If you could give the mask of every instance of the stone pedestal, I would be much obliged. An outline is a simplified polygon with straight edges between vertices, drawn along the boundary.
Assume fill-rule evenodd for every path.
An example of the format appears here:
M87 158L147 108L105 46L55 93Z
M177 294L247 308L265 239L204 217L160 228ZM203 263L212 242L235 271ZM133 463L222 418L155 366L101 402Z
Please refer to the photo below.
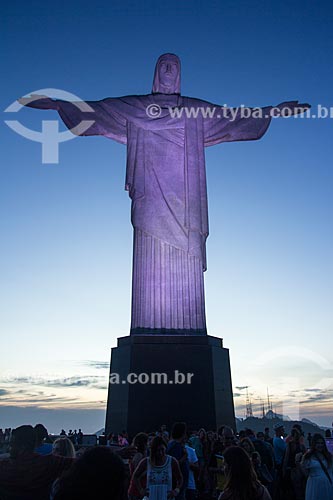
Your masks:
M127 431L132 438L139 431L151 432L158 429L161 424L166 424L169 430L175 421L185 421L190 429L198 429L202 427L208 430L214 430L223 424L235 428L235 420L228 349L223 348L221 339L205 335L200 336L182 335L147 335L142 334L119 338L117 347L112 349L110 374L112 382L109 386L105 433Z

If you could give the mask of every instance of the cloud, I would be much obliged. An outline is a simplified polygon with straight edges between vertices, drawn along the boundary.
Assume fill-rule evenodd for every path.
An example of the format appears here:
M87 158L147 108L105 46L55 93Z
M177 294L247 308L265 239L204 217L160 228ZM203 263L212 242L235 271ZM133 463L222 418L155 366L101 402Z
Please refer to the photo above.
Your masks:
M2 396L6 395L10 392L8 390L4 389L0 389L0 396L2 399Z
M108 361L102 361L90 360L86 360L82 362L82 365L89 366L93 368L100 369L109 369L110 365L110 362Z
M98 377L79 377L75 376L73 377L69 377L61 379L57 379L45 381L45 385L53 387L87 387L98 381Z
M105 388L106 378L105 376L74 376L70 377L58 378L28 377L25 376L21 377L15 377L7 378L4 382L11 385L26 385L33 386L56 387L64 388L77 387L84 387ZM22 387L20 390L23 391Z
M248 386L235 386L237 387L234 387L240 391L244 390L248 388Z
M313 390L309 389L311 390L306 390L304 391L306 394L302 396L306 398L299 402L301 403L299 404L316 403L328 402L333 403L333 391L332 389L322 390ZM311 393L308 397L307 393Z
M14 404L18 407L37 407L41 408L45 407L60 408L64 407L69 408L74 408L78 407L87 408L97 408L105 405L106 401L103 401L99 398L95 400L83 400L75 395L71 396L53 393L46 393L39 391L17 391L13 390L12 392L7 391L8 394L4 397L0 397L0 402L1 412L5 405L6 406Z
M104 383L94 384L90 387L102 390L107 390L108 388L108 383L106 382Z

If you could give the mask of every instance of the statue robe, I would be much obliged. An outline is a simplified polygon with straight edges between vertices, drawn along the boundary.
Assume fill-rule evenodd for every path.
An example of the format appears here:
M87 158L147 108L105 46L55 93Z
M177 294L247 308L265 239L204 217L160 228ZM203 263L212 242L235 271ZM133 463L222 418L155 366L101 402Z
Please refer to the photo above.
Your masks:
M270 108L264 108L263 118L242 118L239 111L234 120L222 117L204 118L200 112L196 118L188 118L184 112L181 118L171 118L168 107L220 108L207 102L174 94L156 94L112 98L86 103L93 109L90 113L80 110L75 103L58 101L60 116L69 129L76 127L76 135L102 135L127 145L126 187L132 200L131 219L134 230L131 333L206 334L206 328L203 273L206 269L206 239L208 235L208 215L204 147L224 142L260 139L267 130L271 119L265 117ZM147 107L152 104L160 105L161 113L158 118L151 118L146 114ZM80 131L81 120L95 120L87 130Z

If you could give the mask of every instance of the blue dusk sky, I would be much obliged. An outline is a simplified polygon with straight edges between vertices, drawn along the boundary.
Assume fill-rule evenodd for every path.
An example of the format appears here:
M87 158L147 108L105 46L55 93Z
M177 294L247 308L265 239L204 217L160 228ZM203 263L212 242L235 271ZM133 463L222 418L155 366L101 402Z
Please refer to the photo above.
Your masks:
M30 2L12 1L2 6L1 24L2 88L0 219L0 328L1 332L0 427L43 421L53 433L65 428L81 427L89 433L104 426L110 348L116 345L116 338L129 334L131 282L132 230L130 223L130 200L124 190L126 147L102 137L77 138L60 144L59 164L43 164L41 145L16 134L3 121L16 120L35 131L41 130L43 120L57 120L56 112L22 109L18 114L4 112L18 97L48 88L69 92L84 100L150 92L157 57L164 52L175 52L182 60L182 94L229 106L265 106L296 99L313 104L311 114L318 114L317 107L329 108L333 118L333 34L331 2L254 0L141 2L137 0L48 2L38 0ZM333 419L332 194L332 118L304 118L274 119L266 135L259 141L222 144L206 150L210 227L208 243L208 269L205 275L208 334L223 338L230 352L236 414L244 417L245 385L249 387L256 415L269 387L275 410L295 418L309 418L322 425L330 425Z

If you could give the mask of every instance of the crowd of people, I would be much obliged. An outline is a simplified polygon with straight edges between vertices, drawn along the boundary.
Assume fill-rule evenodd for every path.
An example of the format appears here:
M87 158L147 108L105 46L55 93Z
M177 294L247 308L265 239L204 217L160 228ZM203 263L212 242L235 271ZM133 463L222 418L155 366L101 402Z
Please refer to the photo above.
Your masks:
M256 433L249 428L236 434L230 427L221 427L217 432L200 429L194 432L188 432L186 424L178 421L172 428L170 434L164 424L157 432L149 434L142 432L136 435L131 443L125 430L117 435L102 436L100 441L103 445L87 447L82 446L83 432L61 432L59 437L52 439L43 425L24 425L5 433L0 431L0 443L5 453L0 456L0 500L83 500L87 499L114 500L211 500L333 500L333 458L327 447L325 437L320 433L312 435L310 445L305 439L300 425L295 424L289 435L285 435L283 423L275 424L273 437L268 428ZM330 437L329 430L326 438Z

